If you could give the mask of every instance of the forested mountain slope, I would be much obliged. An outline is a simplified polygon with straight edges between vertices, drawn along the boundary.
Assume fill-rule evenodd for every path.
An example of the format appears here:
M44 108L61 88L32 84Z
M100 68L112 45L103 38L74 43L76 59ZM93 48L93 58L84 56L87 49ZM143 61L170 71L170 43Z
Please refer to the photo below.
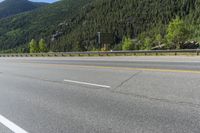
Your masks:
M137 49L149 49L154 46L145 46L151 43L157 38L160 38L164 40L167 32L167 27L173 19L178 18L182 20L185 25L191 29L195 29L195 32L191 32L190 39L199 39L200 9L199 11L200 4L200 0L63 0L56 3L37 10L32 12L14 16L0 21L0 50L12 49L18 47L26 48L31 39L39 40L40 38L44 38L48 44L48 48L52 51L84 51L98 49L101 47L96 43L96 33L99 32L113 33L115 42L109 47L112 49L119 45L124 36L138 40ZM57 37L52 40L52 35Z
M19 47L24 48L26 49L30 40L33 38L36 39L45 38L45 39L56 31L58 25L65 20L69 19L80 11L81 8L91 0L62 0L62 1L39 8L31 12L24 13L0 20L0 51L3 50L11 49Z
M199 12L200 0L97 0L91 4L76 17L72 30L60 39L61 40L57 43L63 46L54 45L57 46L60 51L59 47L66 47L65 51L76 50L91 50L95 48L99 48L95 42L95 36L97 31L104 32L112 33L115 35L116 39L115 45L121 41L124 36L128 36L132 38L137 38L141 33L146 34L154 35L160 34L164 37L166 33L166 27L171 20L177 17L181 18L188 24L196 26L200 24L199 18Z
M47 5L47 3L31 2L27 0L6 0L0 3L0 19L6 17L20 13L28 11L30 11L37 8L42 6Z

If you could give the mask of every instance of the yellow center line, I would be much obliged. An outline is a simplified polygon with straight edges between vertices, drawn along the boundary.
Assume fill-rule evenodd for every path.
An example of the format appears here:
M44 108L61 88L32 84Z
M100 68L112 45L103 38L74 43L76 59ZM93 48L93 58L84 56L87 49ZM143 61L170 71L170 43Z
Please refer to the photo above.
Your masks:
M102 66L89 66L91 67L103 69L107 69L122 70L127 70L142 71L146 71L161 72L167 72L182 73L187 73L200 74L200 71L192 70L185 70L171 69L165 69L151 68L136 68L122 67L116 67ZM87 66L82 66L81 64L81 67L89 67Z
M46 64L38 63L34 63L35 64L51 67L69 67L88 68L103 69L121 70L136 71L142 71L157 72L165 72L180 73L187 73L196 74L200 74L200 70L189 70L173 69L167 69L151 68L137 68L123 67L107 66L101 66L85 65L78 65L62 64ZM24 63L32 64L32 63L26 62Z

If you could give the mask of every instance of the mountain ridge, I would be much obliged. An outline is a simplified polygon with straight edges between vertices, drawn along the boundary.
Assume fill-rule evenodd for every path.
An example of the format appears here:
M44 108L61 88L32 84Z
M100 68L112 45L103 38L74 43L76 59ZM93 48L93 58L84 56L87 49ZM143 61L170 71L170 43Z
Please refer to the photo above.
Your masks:
M33 10L40 7L48 4L49 3L37 2L33 2L26 0L6 0L1 2L0 3L0 19L3 18L15 15L21 13Z

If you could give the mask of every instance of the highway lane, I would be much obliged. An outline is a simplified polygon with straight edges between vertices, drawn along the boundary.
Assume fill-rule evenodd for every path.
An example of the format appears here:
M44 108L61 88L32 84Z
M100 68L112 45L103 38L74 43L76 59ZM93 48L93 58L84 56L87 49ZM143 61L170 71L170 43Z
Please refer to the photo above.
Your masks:
M186 57L168 57L170 56L162 57L129 57L123 56L125 57L82 57L81 59L77 57L69 57L61 58L63 57L55 58L33 58L28 60L24 60L24 62L34 63L51 64L61 64L78 65L97 66L103 66L118 67L145 68L169 69L188 70L200 70L200 58L196 57Z
M104 57L100 58L94 57L88 58L0 58L0 114L28 132L33 133L127 133L186 133L200 133L200 87L199 58L193 57L183 57L172 59L164 57ZM0 132L11 133L10 129L6 125L2 125L0 119ZM63 80L74 81L76 82L66 82Z
M189 60L188 62L187 58L184 60L177 59L177 61L171 61L170 58L167 60L148 60L142 59L140 61L140 58L135 60L129 60L132 58L127 58L125 57L120 59L120 56L118 60L112 57L108 58L105 58L105 60L98 58L92 59L94 58L89 58L89 60L86 58L85 60L75 59L77 58L73 59L69 58L65 59L60 58L59 60L50 60L46 59L39 60L41 59L33 60L29 60L28 62L36 63L55 64L61 64L78 65L97 66L103 66L118 67L145 68L169 69L173 69L194 70L200 70L200 60Z

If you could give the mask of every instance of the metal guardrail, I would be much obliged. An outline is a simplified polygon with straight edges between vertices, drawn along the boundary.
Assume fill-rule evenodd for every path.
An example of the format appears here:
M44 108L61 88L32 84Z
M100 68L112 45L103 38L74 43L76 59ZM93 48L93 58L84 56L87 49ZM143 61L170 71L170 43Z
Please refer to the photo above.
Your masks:
M97 52L59 52L41 53L20 53L0 54L0 57L57 57L74 56L96 56L94 55L103 56L108 56L127 55L153 55L151 54L160 55L165 54L176 55L174 56L181 54L187 54L189 53L195 55L200 55L200 49L187 49L183 50L148 50L143 50L125 51L113 51L101 52L103 51Z

